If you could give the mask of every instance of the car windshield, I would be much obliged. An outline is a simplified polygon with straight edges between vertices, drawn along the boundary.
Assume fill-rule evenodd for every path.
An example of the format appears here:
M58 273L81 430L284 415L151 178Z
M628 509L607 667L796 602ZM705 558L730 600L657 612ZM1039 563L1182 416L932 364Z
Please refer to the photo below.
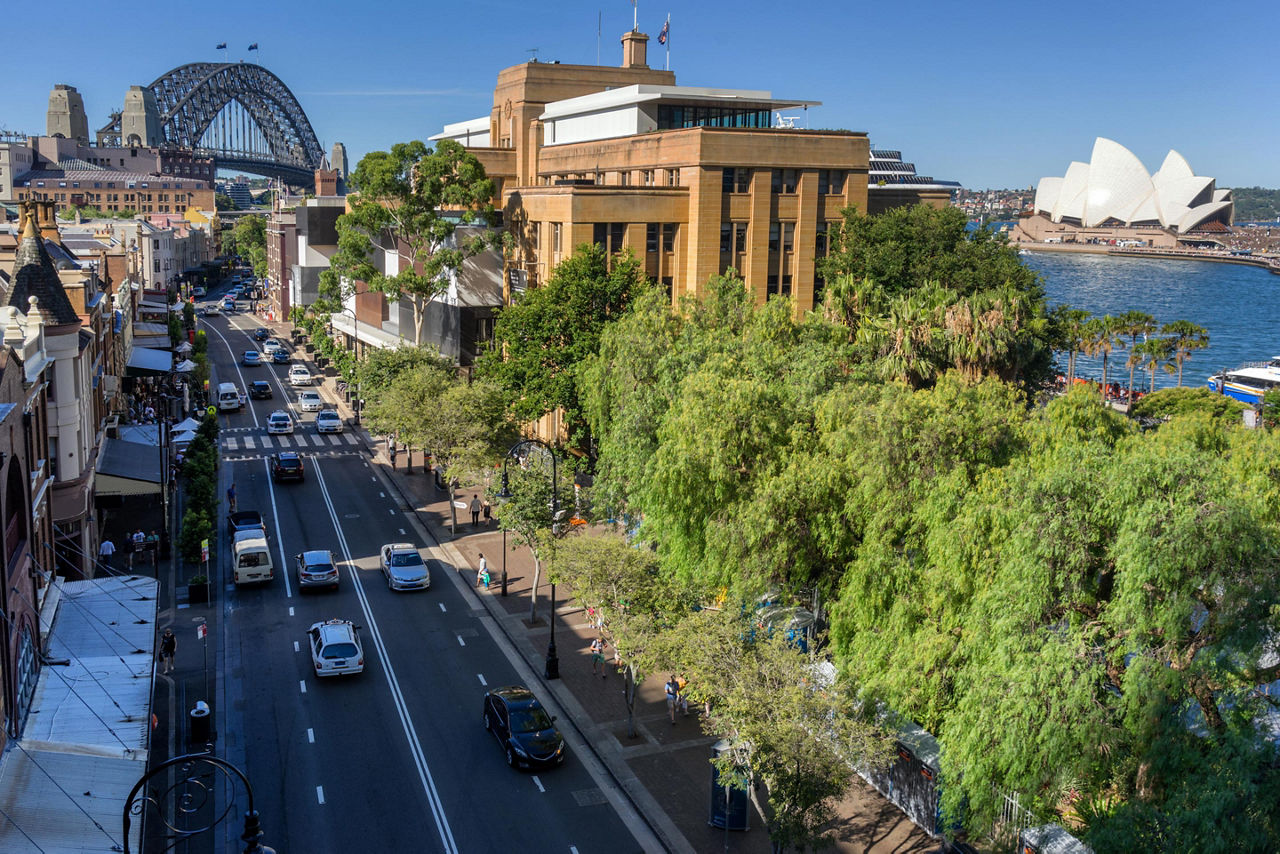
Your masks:
M283 425L289 422L288 416L272 416L270 420L271 423L277 425Z
M322 650L321 657L327 660L352 658L357 655L357 650L355 644L343 642L344 643L333 643L325 645Z
M530 706L511 710L511 731L519 733L532 733L552 728L551 718L541 706Z
M301 466L300 460L295 459L282 459L277 461L280 468L297 468Z
M333 568L332 564L319 563L311 564L304 567L304 572L311 573L317 573L322 574L331 572Z
M423 562L420 556L416 553L402 553L400 554L394 554L391 559L391 565L396 567L421 566Z

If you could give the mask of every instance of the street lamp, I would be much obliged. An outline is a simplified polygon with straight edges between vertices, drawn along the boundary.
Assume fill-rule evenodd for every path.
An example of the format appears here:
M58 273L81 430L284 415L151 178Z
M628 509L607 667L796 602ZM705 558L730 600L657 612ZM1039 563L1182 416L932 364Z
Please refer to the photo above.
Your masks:
M527 438L519 441L510 448L503 460L503 485L498 497L503 500L511 499L507 469L507 462L515 456L518 449L529 444L536 444L545 448L552 461L552 495L551 499L552 521L552 531L554 537L555 525L559 518L558 497L558 467L555 453L551 446L543 440L532 438ZM549 617L550 637L545 660L544 676L549 680L559 678L559 665L555 637L556 583L551 581L551 599ZM505 527L504 530L502 596L507 594L507 585Z
M344 306L340 313L350 314L352 321L352 334L348 337L351 342L350 352L358 359L358 322L354 309ZM360 415L361 403L361 398L360 394L361 388L357 369L355 381L355 394L352 400L354 420L354 426L358 429L361 425Z

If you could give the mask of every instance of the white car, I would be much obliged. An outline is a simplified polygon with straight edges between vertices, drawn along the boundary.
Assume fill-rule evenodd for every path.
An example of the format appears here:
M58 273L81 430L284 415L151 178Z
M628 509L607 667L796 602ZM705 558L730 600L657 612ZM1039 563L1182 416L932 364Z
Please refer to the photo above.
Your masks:
M362 646L358 634L360 628L348 620L332 619L313 624L307 632L313 666L318 677L361 673L364 667Z
M295 365L289 369L288 377L289 381L292 386L310 386L312 383L312 377L308 369L302 365Z
M268 434L292 434L294 431L294 424L293 420L289 414L283 410L276 410L269 415L267 421L267 430Z
M262 342L262 350L268 355L273 355L276 351L284 349L283 344L275 338L268 338Z
M323 410L317 413L315 420L316 429L318 433L339 433L343 432L344 426L341 416L334 410Z
M298 394L299 406L302 411L314 411L319 412L323 407L323 402L319 394L314 391L303 391Z
M416 547L410 543L393 543L382 546L380 553L380 563L390 590L405 590L426 589L430 588L430 574L428 569Z

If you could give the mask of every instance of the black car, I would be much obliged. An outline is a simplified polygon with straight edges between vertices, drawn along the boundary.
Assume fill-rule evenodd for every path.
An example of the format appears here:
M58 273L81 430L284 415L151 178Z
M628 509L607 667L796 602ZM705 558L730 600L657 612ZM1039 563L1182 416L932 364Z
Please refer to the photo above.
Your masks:
M484 721L486 728L497 738L505 753L507 764L513 767L553 767L562 763L566 755L565 741L554 725L555 717L550 716L530 691L520 685L490 690L484 696Z
M289 352L281 348L272 352L271 356L273 364L286 364L290 363L291 359Z
M254 331L253 336L255 340L260 342L265 340L270 337L269 331L264 327L259 327Z
M304 467L302 459L296 452L288 451L282 451L271 456L271 474L274 481L294 480L304 480Z
M249 383L248 388L248 396L252 399L270 399L274 396L270 383L266 381L254 381Z

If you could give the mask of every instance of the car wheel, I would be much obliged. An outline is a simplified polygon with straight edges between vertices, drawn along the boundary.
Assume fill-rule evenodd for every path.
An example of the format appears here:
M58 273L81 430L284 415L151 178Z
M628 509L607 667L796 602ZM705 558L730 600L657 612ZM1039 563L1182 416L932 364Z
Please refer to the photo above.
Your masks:
M389 590L394 591L393 583L392 582L392 578L389 573L386 574L387 580L387 585Z
M509 744L507 745L505 750L506 754L506 761L509 766L514 768L516 765L516 760L514 752Z

